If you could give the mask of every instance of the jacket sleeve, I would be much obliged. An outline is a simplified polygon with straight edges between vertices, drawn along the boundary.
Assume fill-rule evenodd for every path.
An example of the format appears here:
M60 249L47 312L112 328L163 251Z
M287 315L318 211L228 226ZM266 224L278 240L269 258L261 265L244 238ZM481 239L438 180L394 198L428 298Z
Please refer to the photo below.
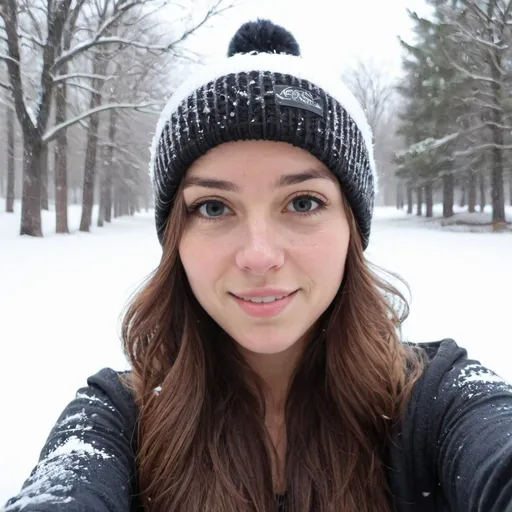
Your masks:
M132 496L132 485L135 469L134 438L136 410L131 394L122 385L118 373L110 369L105 369L87 380L88 386L79 390L74 400L66 407L51 432L41 452L39 461L17 496L9 500L3 512L112 512L130 512Z
M430 445L435 446L434 455L434 471L438 477L441 488L451 512L512 512L512 386L476 361L467 360L464 350L451 365L440 382L439 391L433 398L432 422L430 426Z

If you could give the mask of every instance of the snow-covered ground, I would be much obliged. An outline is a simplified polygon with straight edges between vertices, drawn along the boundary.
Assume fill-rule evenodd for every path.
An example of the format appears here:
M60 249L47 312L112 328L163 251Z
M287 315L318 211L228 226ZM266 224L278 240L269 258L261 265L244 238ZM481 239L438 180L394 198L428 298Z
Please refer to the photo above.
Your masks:
M443 206L440 202L433 205L433 217L429 218L424 217L425 207L423 210L423 216L419 217L415 215L417 210L414 204L412 215L408 215L405 209L400 211L395 208L379 208L378 215L382 218L393 220L405 220L410 223L414 223L427 228L438 229L441 227L446 231L473 232L487 232L491 231L492 215L492 209L490 205L487 205L482 213L478 205L476 213L467 213L467 207L461 207L455 204L453 209L454 215L447 219L443 219ZM508 225L508 229L512 230L512 206L506 206L506 220Z
M132 218L117 219L105 228L93 228L91 234L77 233L81 209L70 206L70 226L73 236L55 235L54 212L43 212L44 239L18 237L20 204L16 204L17 214L5 215L4 201L0 199L0 335L2 351L0 378L0 508L11 495L16 493L36 462L40 450L53 424L66 404L89 375L106 366L122 369L127 367L118 337L120 315L130 295L159 262L160 250L155 234L152 212L138 214ZM367 252L372 261L402 275L411 286L413 302L410 317L405 325L404 334L409 340L422 341L452 337L468 349L472 357L480 360L507 380L512 381L512 233L499 234L456 232L438 229L425 229L425 223L405 218L405 214L393 208L379 208L376 212L371 244ZM507 213L512 220L512 209Z

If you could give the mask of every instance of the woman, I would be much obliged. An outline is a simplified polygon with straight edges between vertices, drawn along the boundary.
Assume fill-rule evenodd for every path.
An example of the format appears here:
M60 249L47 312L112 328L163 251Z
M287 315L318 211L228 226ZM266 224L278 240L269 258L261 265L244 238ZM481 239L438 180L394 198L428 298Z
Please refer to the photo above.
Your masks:
M178 89L162 113L153 142L151 168L155 189L157 232L164 251L159 266L133 301L123 322L123 343L133 371L121 374L107 368L92 377L59 419L42 452L40 462L18 496L9 501L6 511L199 511L423 511L512 511L512 387L466 355L452 340L420 345L401 344L398 331L408 306L399 292L376 276L363 256L369 240L375 181L371 134L362 110L346 88L302 60L296 40L282 28L261 20L243 25L232 40L227 59L195 75Z

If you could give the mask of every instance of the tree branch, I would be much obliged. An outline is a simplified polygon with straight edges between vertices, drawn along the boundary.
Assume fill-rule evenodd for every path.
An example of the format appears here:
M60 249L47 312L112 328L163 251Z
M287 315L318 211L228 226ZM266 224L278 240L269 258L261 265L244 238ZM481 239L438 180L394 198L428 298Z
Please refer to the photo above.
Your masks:
M44 48L45 44L42 40L36 38L28 33L27 33L23 31L19 31L18 34L19 37L22 38L29 40L39 47Z
M33 5L28 5L28 2L23 2L26 4L20 9L20 13L26 14L32 21L32 25L34 29L37 33L39 40L43 41L43 35L41 31L40 22L36 17L35 14L39 10L43 19L48 19L48 10L43 8L38 8Z
M117 22L119 18L131 9L141 4L141 0L135 0L124 3L115 5L120 9L114 11L112 15L99 26L97 31L93 38L63 52L61 54L53 63L52 69L56 69L66 63L77 55L95 46L105 43L110 44L117 41L109 41L110 38L102 38L102 35L112 26Z
M195 31L200 28L214 15L223 13L230 9L234 7L234 1L223 8L219 9L223 2L223 0L217 0L216 4L209 9L202 20L196 25L187 31L185 31L181 37L169 45L168 45L167 49L170 49L186 39Z
M458 158L470 156L480 153L487 150L494 149L498 149L506 151L507 150L512 150L512 145L501 145L493 143L486 143L478 146L473 146L467 150L461 151L456 151L452 154L454 158Z
M470 97L466 98L459 98L459 102L460 101L465 104L472 104L478 107L501 112L504 112L504 109L500 106L494 105L490 103L484 101L484 100L477 97Z
M117 77L113 75L103 75L88 73L81 73L71 73L62 75L58 75L53 77L53 82L56 83L72 79L77 78L83 79L82 78L90 79L95 80L93 79L108 81Z
M139 104L125 103L107 104L89 110L80 114L79 115L60 124L47 131L43 136L43 142L47 143L53 140L57 136L58 132L71 126L94 114L115 108L116 109L126 109L139 110L143 111L149 107L154 106L162 106L164 102L146 102Z
M100 94L101 96L101 92L97 89L91 86L84 84L71 82L67 82L67 85L73 87L81 89L88 92L92 94Z
M473 80L478 81L482 81L488 83L492 83L496 84L501 85L500 82L491 77L488 77L475 74L459 65L451 56L446 49L447 48L442 48L443 53L447 59L450 64L456 69L467 77Z
M19 60L17 60L10 56L5 54L0 54L0 59L14 63L18 68L19 66ZM7 39L6 41L8 42Z
M398 156L404 156L409 153L414 153L421 154L432 150L436 150L451 142L453 142L462 137L467 136L483 128L495 125L495 123L490 121L486 121L471 127L463 131L455 132L447 135L439 139L429 138L414 144L413 144L404 150L398 153Z
M12 86L10 84L6 84L2 82L0 82L0 87L10 92L12 92Z
M130 2L124 6L122 12L116 13L114 17L110 18L101 25L94 37L62 53L54 62L53 68L57 68L72 59L77 55L95 46L103 45L118 44L135 47L149 51L153 51L165 53L171 50L180 43L186 40L189 36L200 28L213 16L224 12L233 7L233 3L229 4L223 8L219 8L222 4L224 0L217 0L214 6L210 8L202 19L192 27L184 32L179 38L166 45L153 45L144 43L137 41L115 36L107 37L100 37L121 15L126 13L131 8L141 3L139 2Z
M476 15L479 19L483 21L485 26L488 26L493 23L493 19L488 16L486 12L482 10L480 6L475 3L474 0L461 0L461 3Z

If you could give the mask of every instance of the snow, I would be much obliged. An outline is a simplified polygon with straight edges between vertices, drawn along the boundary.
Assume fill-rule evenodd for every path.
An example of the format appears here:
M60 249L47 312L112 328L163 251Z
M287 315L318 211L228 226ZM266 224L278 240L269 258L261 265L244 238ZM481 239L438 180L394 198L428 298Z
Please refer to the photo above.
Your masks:
M118 338L120 315L130 296L142 281L158 264L161 252L155 232L153 212L135 214L133 218L116 219L104 228L93 227L90 234L79 233L80 210L79 206L70 206L69 217L71 236L55 234L54 212L43 212L43 239L18 236L20 203L15 204L16 214L5 214L4 200L0 198L0 311L3 366L0 375L0 405L2 412L0 427L0 506L17 493L35 465L46 438L65 406L85 384L86 378L106 366L122 371L128 367ZM502 378L512 382L512 335L510 327L512 276L512 233L501 234L456 232L440 227L437 222L419 220L393 208L377 208L368 254L371 261L401 274L412 288L411 314L404 327L404 338L415 341L430 341L451 337L467 349L471 358L479 361L495 373L486 372L480 367L470 368L459 380L469 386L475 386L484 379ZM75 449L92 450L96 448L75 444ZM60 449L63 457L71 445ZM86 395L90 401L98 398Z
M65 444L57 448L47 456L45 460L48 461L58 457L62 457L68 455L73 452L82 452L91 455L96 455L104 459L111 458L111 456L104 452L95 448L91 445L82 441L76 437L72 435Z
M475 213L468 213L466 208L454 204L454 215L449 218L443 218L443 208L442 204L436 203L433 207L433 217L429 218L416 216L416 205L414 205L412 215L406 214L406 209L402 210L398 210L395 208L380 208L378 212L379 218L384 219L398 221L406 221L410 224L415 224L424 228L439 229L446 231L472 232L489 233L492 229L492 209L490 205L486 206L483 212L480 212L480 208L478 205ZM506 207L506 220L509 225L509 229L512 229L512 207ZM423 208L423 215L425 212L425 208Z
M455 385L461 386L461 387L470 385L473 383L495 383L507 385L503 379L488 369L483 367L479 364L473 364L467 366L461 373Z
M72 501L71 497L63 498L56 495L56 491L70 492L72 485L63 485L78 472L82 473L81 479L87 479L83 475L86 471L87 464L91 456L107 460L111 456L89 444L85 443L76 436L72 436L62 445L57 447L46 456L37 466L34 473L31 477L30 484L21 491L21 502L4 508L4 512L23 510L25 504L46 503L46 504L65 503ZM56 481L63 482L58 484L53 483Z

